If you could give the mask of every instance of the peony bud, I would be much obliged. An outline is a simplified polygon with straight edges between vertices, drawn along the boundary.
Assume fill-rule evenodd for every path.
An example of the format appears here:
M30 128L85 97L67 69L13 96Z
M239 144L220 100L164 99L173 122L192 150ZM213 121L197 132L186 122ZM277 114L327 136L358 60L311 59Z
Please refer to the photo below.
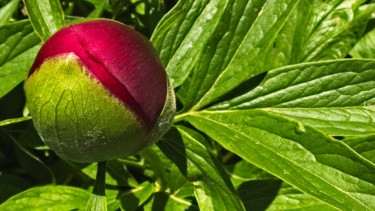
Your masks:
M109 20L95 20L72 25L62 29L53 35L43 46L37 56L26 81L25 88L28 106L32 116L34 125L45 144L62 157L68 159L79 162L96 162L131 155L156 142L169 128L174 116L175 110L174 91L169 85L166 73L154 49L148 40L139 33L121 23Z

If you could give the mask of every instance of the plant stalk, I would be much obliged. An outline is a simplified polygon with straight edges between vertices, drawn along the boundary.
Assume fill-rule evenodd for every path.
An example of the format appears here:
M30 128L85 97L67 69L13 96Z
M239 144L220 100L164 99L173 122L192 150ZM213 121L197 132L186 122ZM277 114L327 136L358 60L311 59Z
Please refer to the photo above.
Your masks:
M95 183L94 182L94 187L91 195L89 199L86 207L86 211L107 211L107 205L105 193L105 185L106 165L107 161L100 161L102 162L98 162L98 166Z

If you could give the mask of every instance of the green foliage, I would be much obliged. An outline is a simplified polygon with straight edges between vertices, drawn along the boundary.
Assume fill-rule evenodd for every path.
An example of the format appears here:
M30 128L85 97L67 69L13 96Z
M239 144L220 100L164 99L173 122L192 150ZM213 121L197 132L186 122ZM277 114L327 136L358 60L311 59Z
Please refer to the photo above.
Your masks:
M40 47L40 41L34 32L31 26L29 21L23 20L9 24L5 24L0 27L0 45L2 48L0 52L0 97L2 97L12 90L16 86L20 83L26 78L27 74Z
M52 210L67 210L80 209L85 208L87 201L90 195L88 191L78 188L66 186L45 186L41 187L35 187L21 193L12 197L4 203L0 205L0 210Z
M25 3L29 17L35 31L42 40L45 41L53 34L65 25L64 16L59 0L25 0Z
M11 1L0 9L0 26L3 25L8 22L12 15L16 10L19 4L20 0L11 0Z
M96 165L71 163L60 158L52 151L44 146L31 123L27 108L23 110L13 106L24 107L24 91L18 86L24 80L40 46L40 39L44 41L65 24L64 15L91 18L103 17L115 19L131 25L149 37L159 54L177 94L178 114L171 129L157 144L134 156L108 161L106 176L107 210L338 210L375 210L375 60L374 1L356 0L266 0L243 1L239 0L179 0L170 11L165 11L164 5L170 5L170 1L152 0L60 1L25 1L28 15L24 21L17 12L22 7L20 1L13 0L0 3L0 153L0 195L0 210L60 210L85 209L96 173Z

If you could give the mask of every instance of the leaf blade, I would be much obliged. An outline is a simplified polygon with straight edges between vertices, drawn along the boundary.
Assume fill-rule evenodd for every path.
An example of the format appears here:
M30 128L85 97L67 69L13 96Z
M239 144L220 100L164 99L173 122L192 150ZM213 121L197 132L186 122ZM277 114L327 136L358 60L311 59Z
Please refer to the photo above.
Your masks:
M90 195L90 193L83 189L66 186L45 186L41 187L36 187L32 188L13 196L2 204L0 206L0 210L61 210L84 209L87 201Z
M193 106L192 110L197 110L211 103L216 100L221 96L227 93L239 85L246 80L259 74L265 71L264 66L266 53L272 46L273 42L281 28L297 5L298 1L290 1L286 0L282 1L278 1L268 0L263 6L257 18L251 27L247 32L241 43L228 64L220 73L197 103Z
M56 0L25 0L26 9L27 9L29 17L35 31L42 40L45 41L54 34L54 33L65 25L64 13L60 4L60 1Z
M375 78L375 60L354 59L352 60L337 60L317 62L305 63L287 66L270 71L261 84L254 89L240 96L212 107L212 109L244 109L255 108L278 107L288 108L299 107L309 108L312 107L328 107L359 106L372 104L375 96L374 92L375 86L373 82Z
M4 25L0 27L0 94L0 98L7 94L11 90L25 79L35 57L40 47L40 41L38 37L34 33L29 21L18 21L13 23Z
M15 12L20 1L21 0L11 0L10 2L1 8L0 9L0 26L5 24L8 23L9 20L14 12Z
M371 209L375 207L374 183L375 165L364 159L344 144L334 140L307 126L258 110L242 110L240 111L210 111L193 113L186 119L193 125L221 144L225 148L235 153L249 162L275 175L304 192L309 194L338 208L347 209L348 203L354 209Z
M268 112L280 115L294 120L313 127L320 130L325 133L332 136L359 136L375 134L375 107L371 106L365 106L361 107L345 107L323 108L266 108L265 110Z
M170 16L180 13L185 14L185 19L180 19L179 24L176 28L167 31L157 28L152 37L164 37L166 38L157 40L154 38L152 40L156 48L158 49L167 71L170 77L172 86L175 87L179 86L188 76L194 63L198 60L200 53L204 47L204 45L212 34L219 21L222 14L226 7L228 1L216 0L210 1L204 0L202 1L182 1L170 12ZM169 16L167 16L158 25L163 25L164 21L167 21ZM202 26L206 28L203 30Z
M375 29L373 29L373 30L367 33L354 47L349 54L355 58L374 58L375 60Z
M186 127L179 126L175 132L175 130L171 131L165 140L161 141L158 145L161 149L178 167L183 174L193 185L196 198L197 198L200 209L205 210L244 210L243 205L224 171L207 151L206 140L200 134L193 130Z

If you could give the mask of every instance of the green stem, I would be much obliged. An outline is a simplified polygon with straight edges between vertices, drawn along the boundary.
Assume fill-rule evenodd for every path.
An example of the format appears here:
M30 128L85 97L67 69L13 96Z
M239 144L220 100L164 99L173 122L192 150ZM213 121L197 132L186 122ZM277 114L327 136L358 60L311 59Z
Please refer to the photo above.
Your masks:
M167 187L168 182L168 178L165 171L165 167L162 162L158 155L154 150L152 147L148 147L140 153L144 158L154 172L157 178L157 182L159 183L159 190L165 190Z
M106 165L106 161L100 161L102 162L98 162L98 166L95 183L94 182L94 187L91 195L89 199L86 207L86 211L107 211L107 206L105 192L105 185Z
M107 161L100 161L102 162L98 162L98 168L96 176L96 178L93 191L92 193L100 196L105 196L105 183L106 169L106 165Z

